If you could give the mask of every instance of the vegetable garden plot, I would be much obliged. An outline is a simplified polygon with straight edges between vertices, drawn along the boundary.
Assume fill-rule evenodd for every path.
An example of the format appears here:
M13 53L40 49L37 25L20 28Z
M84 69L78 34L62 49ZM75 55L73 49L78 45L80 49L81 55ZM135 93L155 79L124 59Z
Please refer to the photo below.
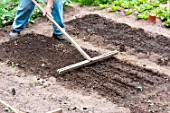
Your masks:
M72 26L75 32L70 31L69 33L74 35L78 35L78 37L83 38L88 41L95 42L97 39L97 42L100 38L102 40L101 43L105 43L105 45L110 44L114 45L112 46L123 47L127 47L132 48L138 53L142 52L142 53L146 54L150 54L155 53L153 54L158 54L161 58L156 61L156 63L167 65L170 61L170 39L164 36L155 34L154 36L149 33L145 32L143 29L137 28L132 28L126 24L122 23L117 23L115 22L99 16L100 15L94 14L90 14L92 15L87 15L81 18L76 19L68 22L65 24ZM94 37L94 35L96 35L99 37ZM83 35L82 33L83 31Z
M140 112L140 111L144 112L143 106L139 106L133 109L133 107L141 103L134 103L133 98L135 96L146 93L150 90L156 89L156 87L164 84L165 83L169 83L169 78L165 75L153 72L154 71L135 66L132 65L114 58L111 58L102 62L98 62L93 65L82 68L79 69L61 76L56 73L57 69L69 64L81 61L83 58L74 47L68 45L64 45L51 38L40 35L26 35L16 40L10 41L1 45L0 46L0 58L2 62L8 61L11 66L13 67L17 66L27 71L30 71L37 74L37 73L41 75L41 77L45 77L56 76L57 80L70 88L77 88L84 89L89 91L92 90L97 91L101 95L123 106L131 107L133 112ZM99 53L89 50L85 50L92 56L95 56ZM169 106L163 109L167 110ZM147 106L145 110L148 110ZM146 99L148 96L146 94Z

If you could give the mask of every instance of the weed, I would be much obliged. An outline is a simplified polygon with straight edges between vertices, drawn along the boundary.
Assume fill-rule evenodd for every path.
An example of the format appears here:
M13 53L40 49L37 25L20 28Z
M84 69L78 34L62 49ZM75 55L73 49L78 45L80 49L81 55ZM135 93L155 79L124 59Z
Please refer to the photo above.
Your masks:
M9 66L14 69L16 67L14 63L13 63Z

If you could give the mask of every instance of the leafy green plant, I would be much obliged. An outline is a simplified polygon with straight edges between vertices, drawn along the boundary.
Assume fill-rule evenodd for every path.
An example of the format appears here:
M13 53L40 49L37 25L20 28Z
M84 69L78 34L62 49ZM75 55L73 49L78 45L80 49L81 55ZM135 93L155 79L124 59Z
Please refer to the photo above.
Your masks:
M32 23L35 23L34 19L38 17L42 16L42 13L40 9L36 7L35 8L28 21Z
M120 10L120 6L115 6L114 3L111 7L110 9L109 7L109 10L114 12Z
M148 19L149 13L149 11L145 11L140 14L135 17L138 19Z
M151 11L152 13L157 15L157 17L161 17L161 16L163 12L163 8L157 7L159 8L154 9Z
M165 26L170 27L170 18L168 18L165 22Z
M144 10L143 5L141 5L137 7L136 5L135 10L139 13L143 12Z
M160 3L167 4L167 1L169 0L158 0Z
M143 5L144 10L148 10L152 8L153 6L151 4L145 3Z
M104 9L108 7L108 4L100 4L99 8L100 6L100 9Z
M86 5L92 5L92 4L96 6L99 6L101 4L107 4L112 2L112 0L70 0L73 2L79 3L81 6Z
M19 1L20 0L1 0L0 5L0 27L3 27L4 25L8 25L8 23L12 23L15 17L16 11L18 7ZM34 22L34 19L40 16L42 16L42 14L38 8L35 8L35 9L31 16L29 20L29 22ZM69 2L69 0L64 0L64 4L65 3ZM40 2L44 2L46 0L37 0Z
M15 9L15 6L16 8L19 2L18 0L1 0L0 5L0 27L3 27L4 24L11 22L14 20L15 11L12 9Z
M117 6L121 6L121 5L123 2L123 0L116 0L112 3Z
M63 3L65 7L68 3L71 3L71 0L63 0Z
M94 0L94 2L98 2L100 4L107 4L112 2L112 0Z
M147 1L147 0L136 0L140 3L148 2Z
M128 15L132 14L133 10L134 9L129 9L125 11L125 14Z
M129 2L130 1L125 1L120 5L125 9L126 9L130 7Z
M121 6L125 9L129 8L129 5L125 3L124 2Z
M135 6L142 4L140 2L136 0L134 0L130 1L130 3L131 7L132 5Z
M151 5L154 7L159 7L160 3L159 1L153 1L152 3L151 1Z
M157 17L158 17L162 20L164 21L168 19L169 17L170 19L170 9L165 7L163 8L158 8L160 7L156 8L155 10Z
M94 0L79 0L78 2L81 6L86 5L90 5L94 3Z
M14 63L13 62L10 66L11 68L15 68L16 67Z

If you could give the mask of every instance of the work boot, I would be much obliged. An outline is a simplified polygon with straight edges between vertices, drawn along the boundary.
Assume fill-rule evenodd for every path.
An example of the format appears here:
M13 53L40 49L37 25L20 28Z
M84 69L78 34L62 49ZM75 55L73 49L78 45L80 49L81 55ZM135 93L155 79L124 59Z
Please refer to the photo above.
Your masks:
M65 44L71 44L70 40L65 37L66 36L61 35L57 35L54 33L53 32L52 38L56 39L61 42Z
M11 30L9 34L9 39L12 40L18 38L20 36L20 32L17 32L13 30Z

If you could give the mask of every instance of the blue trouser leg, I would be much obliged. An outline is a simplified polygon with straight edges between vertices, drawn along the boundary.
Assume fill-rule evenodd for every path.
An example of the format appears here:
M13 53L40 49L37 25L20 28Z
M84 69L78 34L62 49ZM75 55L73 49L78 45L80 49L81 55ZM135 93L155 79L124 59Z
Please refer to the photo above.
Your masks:
M65 30L65 27L63 23L63 5L62 0L54 0L53 5L52 15L55 21L56 22L60 25L59 26ZM54 24L53 26L53 30L55 34L60 35L62 34L57 28Z
M31 14L34 9L35 5L34 4L31 0L20 0L20 5L19 3L18 8L15 19L13 23L12 28L13 30L19 32L23 30Z
M15 31L19 32L23 30L31 14L34 9L35 5L34 4L31 0L20 0L20 5L19 3L18 9L16 15L16 17L13 23L12 28ZM65 29L65 27L63 23L63 5L62 0L54 0L52 12L52 16L53 16L55 21L59 24L61 28ZM62 34L53 24L53 30L55 34L60 35Z

